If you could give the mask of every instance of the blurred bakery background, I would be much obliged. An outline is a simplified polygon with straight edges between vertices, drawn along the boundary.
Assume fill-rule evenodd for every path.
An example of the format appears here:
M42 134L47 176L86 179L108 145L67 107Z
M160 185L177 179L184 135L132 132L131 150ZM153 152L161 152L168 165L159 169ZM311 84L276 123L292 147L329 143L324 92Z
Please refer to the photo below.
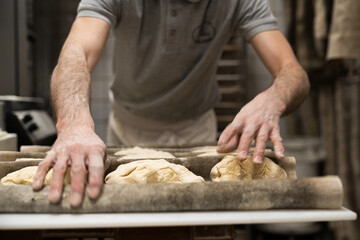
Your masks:
M298 177L329 175L340 175L344 188L344 206L360 214L360 42L360 0L269 0L272 11L277 18L281 30L289 41L298 59L307 72L311 83L311 92L307 99L297 111L281 120L281 131L287 155L297 158L297 171ZM56 132L49 99L49 80L62 46L74 19L79 0L1 0L0 5L0 139L0 150L16 150L22 145L50 145L56 140ZM263 65L250 45L240 36L233 36L225 47L218 65L217 78L221 91L222 97L216 108L219 135L243 105L271 84L272 78ZM350 222L326 222L306 224L296 224L237 226L238 239L315 239L356 240L360 239L359 220ZM97 134L105 141L108 117L110 109L108 89L113 77L112 61L114 40L111 35L100 61L92 74L91 93L91 111L95 122ZM40 239L82 239L95 239L88 236L102 236L100 230L91 235L77 233L65 235L44 230Z

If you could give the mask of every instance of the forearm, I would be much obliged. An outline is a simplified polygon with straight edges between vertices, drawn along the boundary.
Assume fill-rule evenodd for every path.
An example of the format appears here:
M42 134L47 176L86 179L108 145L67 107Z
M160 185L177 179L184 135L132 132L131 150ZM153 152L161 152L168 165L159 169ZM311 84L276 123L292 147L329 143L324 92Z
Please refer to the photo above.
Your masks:
M284 149L282 143L282 139L280 135L279 122L280 117L294 110L305 98L309 90L309 85L307 75L299 65L295 62L282 65L277 73L274 74L275 78L273 84L266 90L257 95L254 99L245 105L223 132L219 138L218 149L219 152L228 152L232 151L237 147L240 159L246 159L250 145L253 139L256 138L256 145L254 153L254 162L260 163L262 160L267 140L270 139L273 143L276 156L280 158L284 156Z
M272 31L265 31L254 36L250 42L274 78L273 84L266 90L257 95L254 99L245 105L236 116L230 125L228 125L219 138L218 149L219 152L229 152L233 150L237 147L239 154L239 158L245 160L247 156L250 145L254 138L256 138L256 144L254 152L254 162L261 163L269 138L273 143L276 156L280 158L284 156L284 149L280 132L279 122L281 117L291 112L303 102L309 90L309 84L307 76L305 72L298 63L292 51L290 46L281 32L277 30Z
M106 21L95 18L80 17L76 19L61 52L58 63L53 72L50 87L52 104L56 120L56 127L58 134L57 138L51 149L47 154L45 159L40 163L36 174L34 178L33 187L34 190L40 190L43 186L46 175L51 168L53 169L52 179L49 192L49 201L56 204L61 198L65 173L67 168L71 166L70 174L71 178L70 203L71 207L76 207L80 205L84 194L85 185L87 185L87 196L92 199L97 199L100 195L103 182L104 172L104 164L107 160L106 155L106 147L104 143L96 134L94 130L94 122L91 116L89 107L90 91L90 73L95 67L102 53L108 34L110 26Z
M305 99L309 91L310 86L306 72L303 69L297 62L286 63L280 70L279 73L275 78L272 86L265 91L273 96L274 101L278 100L278 104L283 106L280 106L281 111L281 115L286 115L290 113L296 109Z
M56 119L56 127L58 132L65 128L75 125L78 126L86 126L94 129L94 123L91 116L89 107L90 85L90 73L87 66L86 56L82 48L74 44L69 43L65 45L60 55L58 63L53 72L51 80L51 96L52 104Z

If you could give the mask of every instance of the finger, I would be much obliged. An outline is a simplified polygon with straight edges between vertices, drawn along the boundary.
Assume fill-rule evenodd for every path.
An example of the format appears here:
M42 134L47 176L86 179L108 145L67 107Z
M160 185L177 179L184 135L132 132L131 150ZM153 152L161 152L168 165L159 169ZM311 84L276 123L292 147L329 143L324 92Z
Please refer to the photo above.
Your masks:
M32 183L33 190L37 191L41 189L43 187L45 178L47 174L54 162L55 158L54 154L51 152L49 152L45 158L38 166L38 168L33 180L33 185Z
M86 181L86 173L85 160L85 156L82 154L77 153L79 154L71 154L71 168L70 172L71 182L70 201L70 205L73 207L77 207L81 204L83 197L85 181Z
M218 146L217 148L217 152L222 153L226 153L234 151L238 145L239 141L239 138L237 134L234 134L227 143L221 146Z
M265 148L266 148L266 144L269 137L269 128L267 124L263 125L259 131L259 132L256 139L256 144L254 152L253 161L255 163L261 164L263 160Z
M64 154L60 154L62 155L58 155L56 162L53 168L53 172L51 184L50 186L49 199L51 203L55 203L59 202L62 193L64 177L67 169L67 164L68 156Z
M103 185L104 173L104 155L98 152L94 152L88 155L89 164L88 162L89 180L88 187L87 191L88 195L91 199L95 199L99 197L101 192L101 189Z
M232 151L236 149L239 140L238 133L235 128L230 125L232 124L229 124L222 133L219 139L218 144L217 151L221 153L231 152Z
M257 130L255 127L255 125L251 125L246 128L245 129L240 138L240 142L238 146L238 156L240 159L241 160L245 160L247 157L250 145L253 140Z
M104 171L105 171L109 168L111 163L109 159L110 158L105 157L104 167Z
M283 141L280 135L280 131L279 127L274 127L271 133L270 138L273 143L274 147L274 149L276 157L281 158L285 157L284 156L284 152Z
M233 130L232 129L231 123L229 124L228 124L226 128L223 131L220 136L218 141L218 145L221 146L227 143L231 138L234 134Z

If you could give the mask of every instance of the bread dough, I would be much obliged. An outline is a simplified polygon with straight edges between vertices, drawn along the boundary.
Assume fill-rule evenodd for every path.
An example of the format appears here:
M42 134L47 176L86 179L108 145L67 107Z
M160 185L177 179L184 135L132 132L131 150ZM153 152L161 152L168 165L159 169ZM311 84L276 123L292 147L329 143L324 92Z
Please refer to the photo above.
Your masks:
M263 158L263 164L257 164L253 163L253 159L250 154L245 161L241 161L237 156L231 156L231 155L224 158L211 169L210 176L213 181L227 181L240 180L263 179L269 179L273 178L282 179L287 177L285 170L275 163L270 159L266 157Z
M219 156L224 155L219 153L215 150L209 150L211 151L203 152L197 155L197 157L204 157Z
M33 179L37 171L38 167L39 166L29 166L16 171L10 173L1 179L1 183L4 185L10 185L19 184L30 185L33 183ZM47 185L51 183L53 170L51 169L47 174L44 183ZM70 170L68 169L65 176L64 180L64 184L70 184Z
M191 152L194 153L199 157L214 156L220 156L231 155L235 155L236 153L236 151L229 153L218 153L217 150L217 146L205 146L201 147L198 147L194 150Z
M176 158L172 154L167 152L159 151L152 149L138 147L134 147L132 148L131 148L119 151L114 154L115 155L124 156L119 159L147 159L166 158Z
M197 147L193 148L192 152L195 153L201 153L209 151L213 151L215 150L216 152L217 146L200 146L202 147Z
M179 183L200 182L204 182L203 178L194 174L185 167L181 165L170 163L163 159L158 160L142 160L136 161L129 163L120 165L116 170L108 174L105 179L105 182L109 184L120 183Z
M14 161L36 161L43 160L43 158L18 158Z
M194 153L199 157L212 156L217 156L222 155L217 152L217 147L215 146L206 146L202 147L199 147L195 150L191 151Z

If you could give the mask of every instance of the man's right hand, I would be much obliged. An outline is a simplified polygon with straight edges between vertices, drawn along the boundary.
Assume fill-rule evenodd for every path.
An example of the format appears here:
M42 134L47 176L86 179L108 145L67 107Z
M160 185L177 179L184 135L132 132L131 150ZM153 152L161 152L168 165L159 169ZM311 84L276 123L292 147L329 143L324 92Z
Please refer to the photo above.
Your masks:
M58 132L58 138L44 160L39 165L38 170L34 178L33 185L33 190L40 190L43 186L45 177L49 170L53 167L53 174L50 189L49 198L50 202L55 203L60 201L62 194L64 178L68 167L72 168L70 171L71 183L70 204L73 208L79 206L82 202L85 184L87 180L87 194L91 199L95 199L99 197L102 189L106 157L106 147L102 140L99 138L91 127L79 126L72 126L64 129ZM87 179L87 169L88 171L88 182Z
M70 205L74 207L79 206L82 201L86 180L88 185L87 193L90 198L95 199L100 196L101 190L103 184L104 168L106 157L106 147L102 140L94 133L94 123L91 116L89 104L90 94L91 71L95 68L96 64L102 53L109 33L110 25L104 20L98 18L86 17L78 17L75 21L61 51L58 63L53 72L50 84L52 105L56 121L56 126L58 137L56 141L44 160L40 164L37 172L34 178L33 189L38 190L43 187L45 177L48 171L53 167L53 173L49 196L50 202L55 203L59 202L62 194L64 177L66 173L67 168L71 167L70 174L71 182Z

